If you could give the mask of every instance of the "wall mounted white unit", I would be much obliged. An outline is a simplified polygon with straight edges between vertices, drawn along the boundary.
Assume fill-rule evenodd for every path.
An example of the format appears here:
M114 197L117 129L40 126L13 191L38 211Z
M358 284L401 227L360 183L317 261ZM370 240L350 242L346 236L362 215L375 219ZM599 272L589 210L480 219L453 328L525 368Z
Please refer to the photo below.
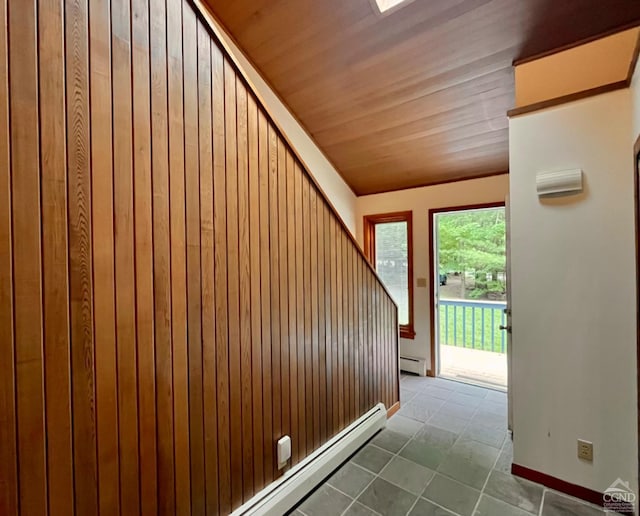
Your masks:
M566 170L550 172L540 172L536 174L536 187L538 196L542 197L547 196L555 196L566 195L582 191L583 187L582 169L572 169Z
M407 356L400 356L400 369L403 371L412 373L416 374L420 376L426 376L426 360L422 358Z
M379 402L377 405L279 478L233 512L230 516L268 516L285 514L326 478L333 471L379 431L385 427L387 418L385 405Z

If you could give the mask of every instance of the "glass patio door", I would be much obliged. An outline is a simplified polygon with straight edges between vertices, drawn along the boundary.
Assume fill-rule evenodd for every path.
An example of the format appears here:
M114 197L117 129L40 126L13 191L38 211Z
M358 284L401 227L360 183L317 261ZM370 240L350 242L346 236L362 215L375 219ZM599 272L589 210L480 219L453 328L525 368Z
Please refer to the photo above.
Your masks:
M434 316L437 362L437 374L443 377L503 390L507 390L509 333L502 329L508 327L508 281L506 247L506 211L504 205L483 208L463 209L439 212L434 215L434 246L433 250L435 310Z

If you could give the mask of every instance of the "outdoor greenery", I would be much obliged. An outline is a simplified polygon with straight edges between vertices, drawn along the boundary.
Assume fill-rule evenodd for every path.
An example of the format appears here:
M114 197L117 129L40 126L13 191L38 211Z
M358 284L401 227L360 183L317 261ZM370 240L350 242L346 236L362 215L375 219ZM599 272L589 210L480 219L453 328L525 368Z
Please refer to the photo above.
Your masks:
M441 274L459 274L461 278L460 298L465 299L469 298L474 299L486 298L501 299L505 293L505 272L506 268L505 247L505 212L503 208L441 214L438 218L438 247Z
M506 337L503 331L499 330L499 326L503 323L503 314L502 309L504 305L500 305L495 308L475 309L460 306L454 311L454 306L440 305L439 310L439 340L440 344L496 352L506 352L502 348L503 341Z

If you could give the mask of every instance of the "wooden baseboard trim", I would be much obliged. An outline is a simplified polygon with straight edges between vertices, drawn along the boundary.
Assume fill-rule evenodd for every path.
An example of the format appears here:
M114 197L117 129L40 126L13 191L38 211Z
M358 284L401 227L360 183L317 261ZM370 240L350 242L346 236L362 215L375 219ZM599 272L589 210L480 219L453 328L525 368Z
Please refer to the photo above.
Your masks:
M538 471L513 463L511 467L512 474L543 485L547 487L571 496L602 507L604 503L603 497L603 493L565 481ZM633 514L633 512L620 511L621 514Z
M390 407L387 411L387 418L389 418L393 416L400 408L400 401L398 401Z

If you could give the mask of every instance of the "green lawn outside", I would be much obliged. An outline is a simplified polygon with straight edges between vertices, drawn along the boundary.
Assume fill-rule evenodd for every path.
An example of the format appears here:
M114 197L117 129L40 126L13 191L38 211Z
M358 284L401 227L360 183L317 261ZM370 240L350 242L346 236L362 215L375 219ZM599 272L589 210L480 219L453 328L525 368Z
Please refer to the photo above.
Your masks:
M503 352L502 347L503 332L498 328L502 323L503 312L501 307L480 309L468 307L456 306L456 314L454 319L454 306L446 305L440 305L439 322L439 336L441 344L469 348L482 349L486 351ZM483 343L483 316L484 318L484 346ZM493 340L492 337L492 318L493 320ZM474 318L475 320L475 333L474 330ZM504 345L506 346L506 336Z

